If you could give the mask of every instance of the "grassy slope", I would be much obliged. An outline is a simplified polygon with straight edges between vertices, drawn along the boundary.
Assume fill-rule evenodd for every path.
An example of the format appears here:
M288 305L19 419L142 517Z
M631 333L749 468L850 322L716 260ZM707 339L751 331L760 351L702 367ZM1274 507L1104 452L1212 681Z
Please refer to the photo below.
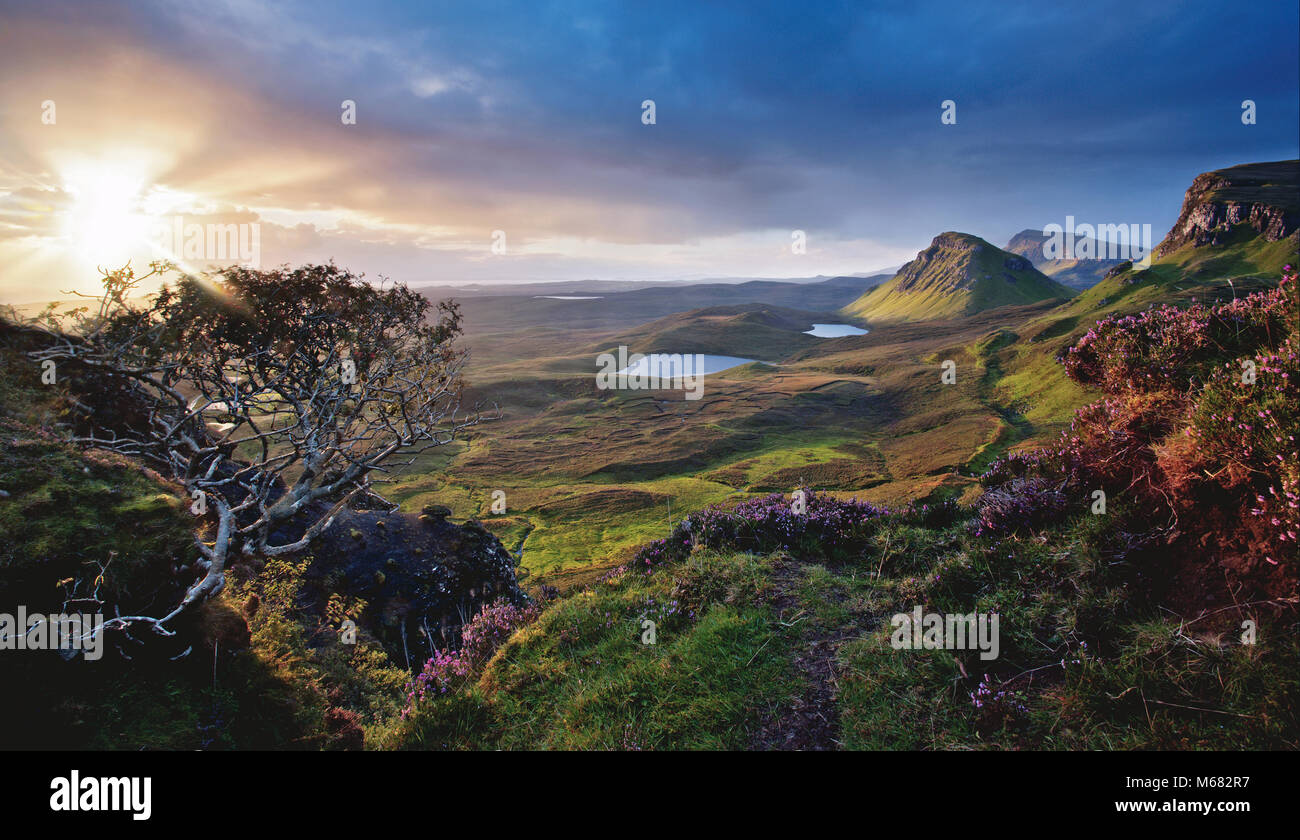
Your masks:
M932 260L918 279L907 280L907 265L890 281L864 295L843 309L844 314L874 322L905 320L934 320L957 317L1002 306L1029 304L1046 299L1069 297L1074 293L1031 267L1011 270L1003 263L1011 255L977 237L961 234L943 234L961 238L981 248L978 252L961 251L945 247L931 248ZM902 289L906 281L910 288Z
M626 575L556 603L535 623L518 632L495 656L475 687L430 700L426 710L398 723L380 738L381 746L410 748L541 749L744 749L762 726L764 713L776 710L796 693L797 685L787 666L788 642L770 602L770 559L743 555L715 555L705 553L672 570L653 575ZM656 622L656 644L643 644L643 620Z
M704 551L646 574L626 573L555 602L537 623L518 632L472 682L428 703L378 737L380 745L404 748L741 748L776 743L814 714L834 723L827 735L802 747L865 749L1249 749L1300 747L1295 691L1300 682L1300 640L1285 627L1268 625L1255 646L1237 645L1233 622L1186 623L1142 602L1125 583L1128 569L1109 560L1109 538L1101 518L1084 514L1042 534L996 540L972 536L964 515L945 527L889 516L865 552L846 560ZM1000 658L985 663L975 651L894 650L890 617L919 604L935 611L997 610L1002 618ZM977 709L969 697L988 672L1023 708ZM657 645L641 644L641 620L657 620ZM808 659L835 657L834 673L810 672Z
M1086 393L1067 378L1055 358L1103 317L1142 310L1153 305L1184 306L1196 300L1205 302L1239 297L1275 282L1284 264L1296 264L1297 256L1294 239L1267 243L1246 225L1238 225L1220 246L1193 248L1188 246L1153 261L1148 270L1132 269L1106 279L1057 308L1027 322L1018 330L1021 340L1000 353L1000 362L1007 372L998 382L998 397L1005 405L1021 405L1028 419L1046 424L1066 422L1074 409L1088 398Z

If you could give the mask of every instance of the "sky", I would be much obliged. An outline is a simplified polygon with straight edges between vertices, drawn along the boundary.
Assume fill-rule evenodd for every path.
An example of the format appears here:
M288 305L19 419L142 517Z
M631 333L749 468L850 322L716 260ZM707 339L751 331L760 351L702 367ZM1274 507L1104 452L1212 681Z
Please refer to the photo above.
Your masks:
M906 262L943 230L963 230L1002 246L1015 232L1054 223L1151 224L1158 240L1173 224L1186 186L1200 172L1242 163L1300 157L1300 13L1296 2L943 3L459 2L17 2L0 2L0 302L40 301L97 288L97 267L167 255L196 268L219 262L218 243L192 234L242 224L246 257L264 267L332 260L355 271L412 284L813 276L870 272ZM1242 123L1244 100L1254 101L1255 124Z

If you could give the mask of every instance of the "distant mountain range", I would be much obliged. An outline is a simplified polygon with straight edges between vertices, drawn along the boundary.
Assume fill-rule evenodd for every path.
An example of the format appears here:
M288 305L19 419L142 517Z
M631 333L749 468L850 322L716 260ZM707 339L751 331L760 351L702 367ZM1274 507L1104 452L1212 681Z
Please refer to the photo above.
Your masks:
M1057 299L1065 301L1087 291L1068 308L1073 318L1102 301L1111 302L1128 295L1134 280L1170 282L1231 271L1238 277L1274 274L1294 250L1294 242L1300 213L1300 165L1295 160L1242 165L1198 175L1186 195L1177 223L1154 251L1154 271L1116 259L1047 259L1043 245L1049 238L1037 229L1020 231L1001 249L976 236L957 232L940 233L916 258L890 274L762 280L731 278L713 282L633 282L598 280L510 285L428 286L420 290L433 299L452 297L461 300L468 329L478 332L560 323L579 328L638 324L689 310L755 304L796 309L806 313L838 313L843 317L877 322L934 320L959 317L994 308ZM548 296L596 297L592 300L551 300ZM1105 244L1092 239L1093 253L1106 253Z
M1101 280L1107 272L1123 261L1118 259L1050 259L1045 256L1045 245L1050 238L1040 230L1026 229L1012 237L1004 250L1026 257L1040 271L1059 283L1079 291L1089 288ZM1107 254L1107 245L1094 239L1091 242L1091 254ZM1083 247L1076 239L1076 247Z
M472 283L457 285L431 284L413 286L431 299L480 297L582 295L618 294L649 289L680 289L704 286L747 286L753 288L753 284L814 285L858 284L865 279L892 276L897 270L897 266L873 272L857 272L845 275L822 275L786 278L729 276L691 279L652 281L634 281L587 279L582 280L492 284Z
M893 278L845 307L844 314L872 321L901 321L930 320L957 317L1001 306L1032 303L1053 298L1067 299L1075 293L1036 269L1028 258L1001 249L974 235L946 231L936 236L929 247L919 252L917 258L903 266Z
M584 300L559 300L542 297L533 289L527 294L465 294L443 288L422 288L420 292L434 299L451 297L460 301L467 331L477 333L561 324L574 328L629 326L686 311L710 307L755 304L782 307L816 313L834 313L866 291L889 279L889 274L870 277L841 276L810 283L782 281L752 281L740 283L685 283L636 289L592 293L593 289L545 290L541 295L569 295L595 298Z

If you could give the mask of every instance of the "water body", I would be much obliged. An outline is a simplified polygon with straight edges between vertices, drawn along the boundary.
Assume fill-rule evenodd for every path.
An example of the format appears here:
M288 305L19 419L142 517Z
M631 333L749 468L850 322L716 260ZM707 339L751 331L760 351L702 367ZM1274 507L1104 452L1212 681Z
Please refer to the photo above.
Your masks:
M813 328L803 333L817 337L824 338L862 335L868 333L868 330L845 324L832 324L814 323Z
M602 299L604 296L579 296L557 295L539 295L541 296L533 296L538 299L567 300L589 300Z
M668 377L704 375L716 373L756 361L748 358L705 354L701 354L697 357L693 354L651 354L617 372L631 376L647 376L656 374L663 378Z

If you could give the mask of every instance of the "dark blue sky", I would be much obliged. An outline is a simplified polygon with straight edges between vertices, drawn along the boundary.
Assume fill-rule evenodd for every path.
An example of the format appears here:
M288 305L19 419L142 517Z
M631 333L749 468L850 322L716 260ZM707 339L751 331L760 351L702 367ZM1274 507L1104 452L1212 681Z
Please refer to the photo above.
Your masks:
M970 231L1000 244L1019 229L1063 222L1150 223L1160 238L1175 219L1183 191L1197 173L1234 164L1300 156L1297 2L893 3L460 3L194 2L106 7L72 16L62 4L5 5L51 41L0 67L32 81L59 79L70 100L104 79L92 60L115 43L168 71L110 80L136 102L164 97L172 120L204 124L204 137L153 177L155 182L209 194L298 234L268 237L291 254L373 261L406 280L427 265L440 281L759 274L788 276L870 269L902 262L942 230ZM266 178L278 152L287 163L328 159L333 177ZM479 251L495 228L511 235L511 261L482 260ZM802 262L779 258L795 228L809 232L809 252ZM343 98L357 101L359 122L340 135L337 116ZM56 60L75 63L84 54L83 85L54 70ZM956 101L957 125L940 124L940 102ZM640 123L643 99L656 100L657 125ZM1258 124L1241 124L1244 99L1257 103ZM186 99L174 86L213 88ZM233 183L241 161L249 183Z

